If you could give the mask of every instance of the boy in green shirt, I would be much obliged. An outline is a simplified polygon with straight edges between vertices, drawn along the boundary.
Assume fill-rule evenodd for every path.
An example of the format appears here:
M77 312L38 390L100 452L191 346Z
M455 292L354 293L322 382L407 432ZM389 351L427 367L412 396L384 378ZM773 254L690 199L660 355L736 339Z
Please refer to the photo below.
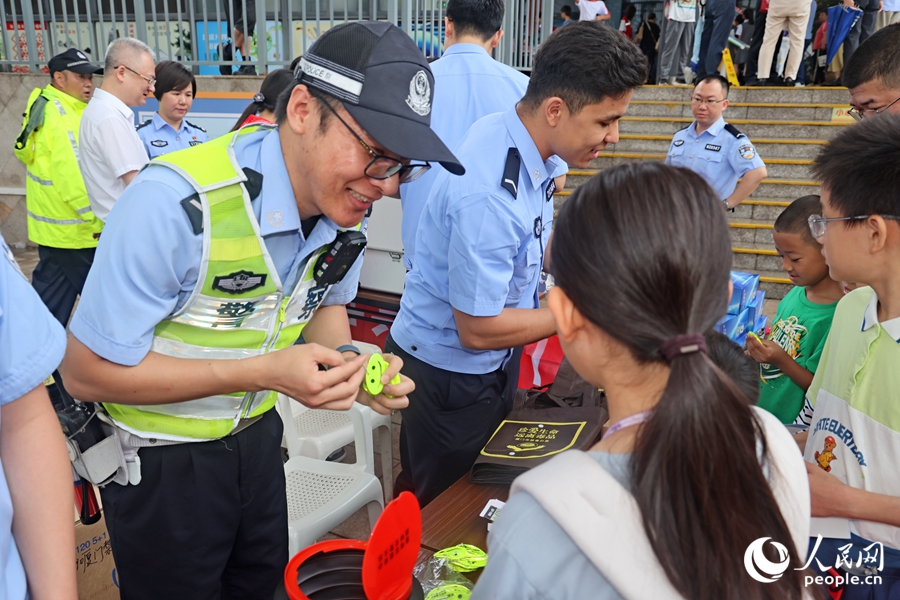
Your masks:
M786 424L794 423L803 407L805 395L813 379L831 324L837 303L843 295L840 283L831 278L820 244L813 238L808 225L809 216L822 213L819 195L810 195L795 200L780 214L774 225L774 241L784 269L796 286L780 302L769 339L762 340L754 336L747 336L747 354L759 363L761 383L759 406L766 409Z

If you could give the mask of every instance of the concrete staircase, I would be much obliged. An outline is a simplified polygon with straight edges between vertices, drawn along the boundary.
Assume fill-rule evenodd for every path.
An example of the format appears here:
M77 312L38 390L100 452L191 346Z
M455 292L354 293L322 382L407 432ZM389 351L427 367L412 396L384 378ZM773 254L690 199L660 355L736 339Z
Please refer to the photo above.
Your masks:
M759 273L768 298L780 299L792 286L782 269L772 240L773 223L778 215L792 200L805 195L819 193L819 184L812 180L809 168L813 158L828 140L854 121L846 119L832 120L835 108L848 109L849 96L845 88L734 88L729 95L730 103L725 118L749 137L767 165L768 175L751 197L729 215L732 237L735 269ZM674 133L692 122L690 103L691 87L648 86L636 91L626 117L620 121L620 143L610 147L591 163L591 169L570 171L565 189L556 194L557 207L582 183L601 170L632 161L663 161Z

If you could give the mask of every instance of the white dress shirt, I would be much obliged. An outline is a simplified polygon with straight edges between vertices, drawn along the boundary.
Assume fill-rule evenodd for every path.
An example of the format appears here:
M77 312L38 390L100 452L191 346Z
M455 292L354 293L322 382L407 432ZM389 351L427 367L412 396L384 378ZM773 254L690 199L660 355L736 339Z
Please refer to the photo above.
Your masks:
M83 114L80 127L78 161L88 194L92 210L97 217L105 222L110 211L118 198L127 187L121 176L131 171L140 170L149 160L146 150L135 129L133 111L114 95L97 88Z

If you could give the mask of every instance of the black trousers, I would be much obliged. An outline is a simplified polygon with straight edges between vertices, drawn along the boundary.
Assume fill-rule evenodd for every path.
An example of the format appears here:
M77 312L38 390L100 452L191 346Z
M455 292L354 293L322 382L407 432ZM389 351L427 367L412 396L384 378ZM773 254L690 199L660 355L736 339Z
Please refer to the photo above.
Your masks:
M238 434L214 441L139 449L143 476L138 486L107 485L101 493L123 600L147 599L224 600L273 598L288 560L287 509L284 472L281 456L282 423L275 410L269 410L263 418Z
M700 45L697 72L699 76L718 73L723 51L727 45L732 25L735 15L735 0L708 0Z
M756 19L753 33L748 51L746 74L746 78L756 78L758 70L758 59L764 37L765 25L767 17L767 12L758 12ZM777 50L775 55L777 58Z
M486 374L465 374L448 371L432 366L407 353L389 335L384 350L399 356L404 360L403 373L417 384L415 391L409 395L409 406L402 410L402 422L400 435L400 455L402 470L395 484L395 496L402 491L413 491L423 507L470 470L480 451L503 419L511 410L517 385L521 349L517 349L505 367Z
M67 249L39 246L39 261L32 275L32 285L48 309L61 324L66 327L78 296L82 291L94 258L95 248L75 249Z

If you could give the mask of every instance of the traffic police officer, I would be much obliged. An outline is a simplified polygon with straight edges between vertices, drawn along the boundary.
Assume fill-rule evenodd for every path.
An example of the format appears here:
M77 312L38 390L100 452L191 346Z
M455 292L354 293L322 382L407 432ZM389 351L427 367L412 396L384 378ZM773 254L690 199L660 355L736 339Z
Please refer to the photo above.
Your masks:
M555 186L551 177L562 161L585 168L606 145L618 141L618 119L624 114L634 89L647 78L646 60L635 45L617 32L595 22L582 22L557 30L539 49L524 99L506 112L486 116L473 124L457 151L468 170L462 178L440 173L427 199L416 240L416 256L386 348L404 358L404 372L417 383L403 416L400 445L403 473L396 489L412 486L421 504L426 504L468 471L484 444L510 409L517 384L518 367L511 349L549 337L556 329L548 308L539 308L537 292L542 259L551 230Z
M66 325L89 272L103 223L94 217L77 160L79 126L82 115L93 92L92 74L103 72L102 68L90 63L85 54L76 49L69 49L48 61L52 82L45 87L33 90L28 101L22 130L15 144L15 155L26 167L26 193L28 237L38 246L39 262L33 274L33 285L44 303L62 325Z
M666 164L689 169L701 175L720 197L728 210L732 209L752 194L767 174L766 167L750 140L734 126L726 123L722 115L729 104L727 97L730 86L726 78L717 75L708 75L699 81L691 97L691 108L695 121L675 134L665 160Z
M208 140L206 130L186 120L185 116L190 111L196 92L196 81L192 73L181 64L173 61L161 61L156 67L156 81L154 94L159 103L159 108L152 118L137 126L137 132L143 143L150 159L172 152L197 145Z
M129 454L119 480L130 485L108 484L101 490L123 598L271 598L287 561L287 505L281 451L282 425L273 408L276 390L315 408L346 409L357 399L384 413L405 406L414 384L406 377L374 398L361 390L365 360L352 345L345 304L355 297L362 258L341 262L358 242L337 245L336 240L354 240L375 200L398 191L399 182L428 166L405 158L441 162L449 171L462 172L461 166L428 126L433 84L426 59L408 35L389 23L353 22L330 29L304 54L292 89L283 94L275 115L280 127L256 126L155 160L136 177L110 215L93 272L72 322L69 348L61 370L74 397L102 404ZM383 381L398 373L403 361L391 356ZM342 279L323 268L324 264L348 266ZM160 556L175 567L160 576ZM294 345L301 333L307 344Z

